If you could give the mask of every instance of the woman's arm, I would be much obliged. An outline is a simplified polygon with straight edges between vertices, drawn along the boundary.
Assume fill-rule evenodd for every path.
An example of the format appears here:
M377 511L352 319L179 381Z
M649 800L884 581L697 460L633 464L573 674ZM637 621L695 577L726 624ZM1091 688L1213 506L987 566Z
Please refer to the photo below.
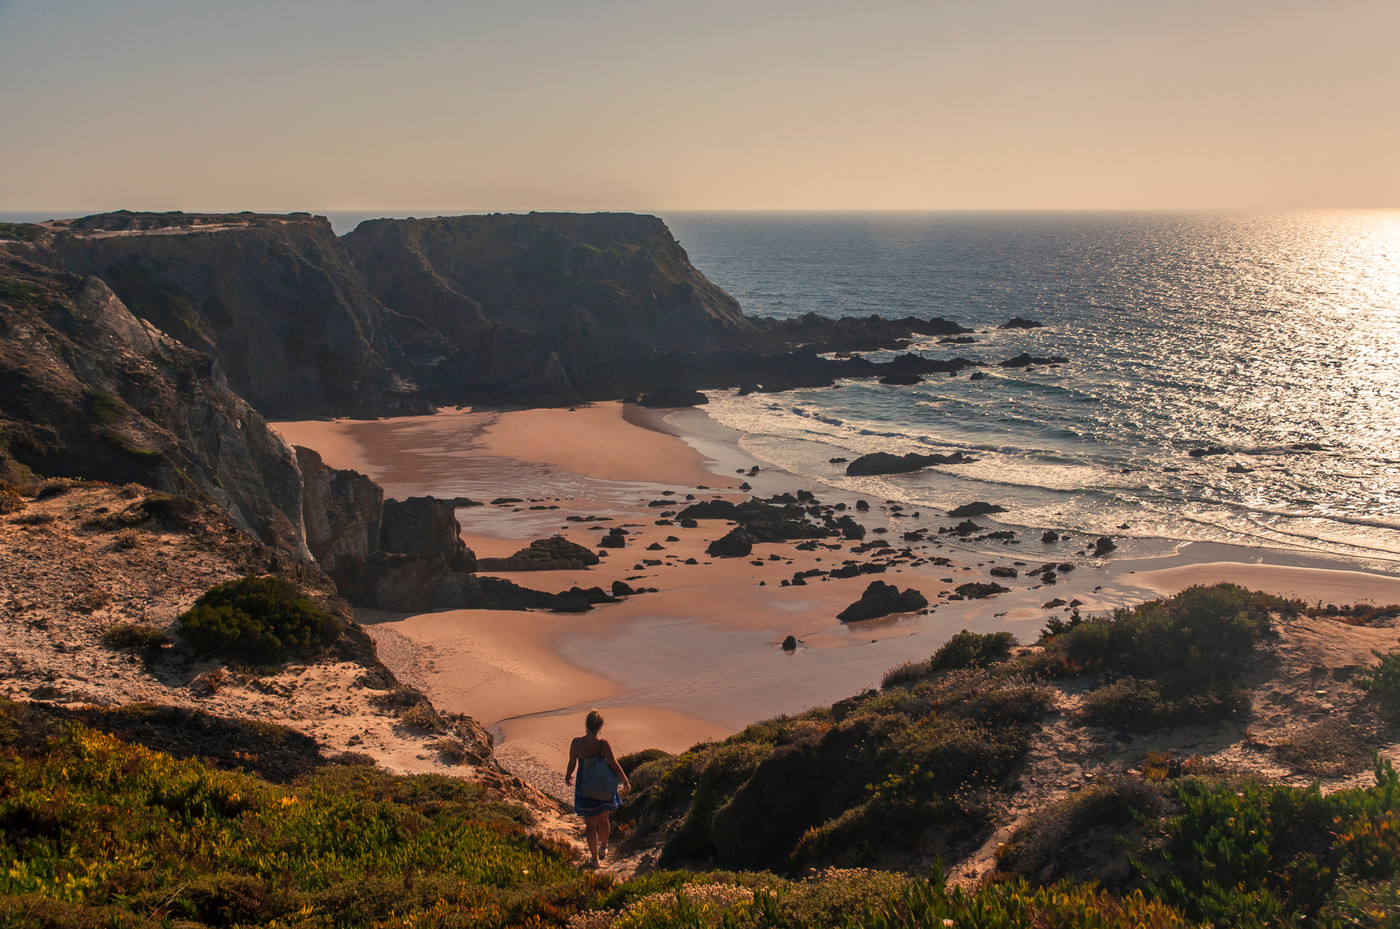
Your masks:
M566 785L572 785L572 778L574 770L578 761L577 752L577 746L578 740L576 737L571 743L569 753L569 757L565 777L565 781Z
M623 789L630 790L630 782L625 773L616 760L612 749L609 743L604 740L600 740L601 753L607 763L612 770L619 778Z

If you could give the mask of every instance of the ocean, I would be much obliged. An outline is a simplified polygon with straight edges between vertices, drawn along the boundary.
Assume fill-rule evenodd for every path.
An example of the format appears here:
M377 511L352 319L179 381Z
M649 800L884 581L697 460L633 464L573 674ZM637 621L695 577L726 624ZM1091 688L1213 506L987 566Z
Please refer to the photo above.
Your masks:
M977 500L1004 506L998 521L1017 528L1111 535L1125 554L1160 554L1185 542L1219 542L1336 558L1390 574L1400 567L1400 211L1256 213L666 214L664 218L697 267L755 316L826 315L941 316L977 330L972 344L911 343L907 350L926 356L993 363L1020 353L1069 358L1064 365L1013 369L988 366L985 379L934 374L916 386L886 386L867 379L780 393L712 392L705 412L756 458L817 482L920 507L945 509ZM838 459L877 451L964 451L977 461L887 478L847 478ZM1037 320L1044 328L1011 331L995 328L1015 316ZM1034 557L1039 535L1026 533L1024 555Z

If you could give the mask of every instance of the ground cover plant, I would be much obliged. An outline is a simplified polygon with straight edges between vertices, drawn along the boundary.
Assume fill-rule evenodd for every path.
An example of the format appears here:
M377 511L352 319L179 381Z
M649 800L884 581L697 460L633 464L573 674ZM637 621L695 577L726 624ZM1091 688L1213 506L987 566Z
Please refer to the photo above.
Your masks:
M241 658L256 663L267 663L308 654L317 648L333 643L340 633L340 625L334 618L317 606L291 582L274 576L251 576L214 586L198 598L192 608L179 617L179 631L199 655Z
M1191 722L1211 721L1242 712L1247 704L1239 684L1261 639L1270 633L1270 615L1296 612L1296 603L1227 584L1191 588L1169 599L1152 601L1101 616L1048 628L1036 670L1060 678L1097 675L1102 679L1082 703L1085 722L1132 731L1143 731Z

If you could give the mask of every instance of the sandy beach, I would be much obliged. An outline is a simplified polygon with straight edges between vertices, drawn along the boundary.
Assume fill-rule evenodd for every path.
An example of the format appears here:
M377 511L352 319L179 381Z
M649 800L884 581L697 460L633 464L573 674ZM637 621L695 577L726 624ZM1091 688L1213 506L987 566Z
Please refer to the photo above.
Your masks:
M832 702L878 684L887 668L926 657L958 630L1009 630L1023 642L1034 641L1049 616L1111 609L1223 579L1309 601L1400 603L1400 580L1276 553L1216 546L1185 546L1170 558L1134 562L1092 557L1083 538L1069 542L1054 585L1044 584L1013 544L994 556L939 536L935 527L953 522L941 513L911 513L887 501L867 498L868 511L857 512L857 495L809 484L753 459L722 437L684 433L663 412L604 402L586 407L511 412L451 410L432 416L274 424L290 441L317 449L329 465L366 472L392 496L466 497L483 504L458 509L463 538L479 557L509 556L533 539L559 534L601 552L602 563L586 570L501 573L518 584L549 591L623 583L648 590L579 615L465 610L409 615L357 611L357 617L377 640L383 661L446 710L471 715L493 732L500 761L544 789L563 796L562 761L587 709L598 706L608 719L606 733L622 753L655 746L675 753L764 719ZM689 503L718 497L736 502L801 490L857 519L868 530L864 542L826 539L805 552L793 542L759 543L746 558L711 558L704 549L734 524L706 519L686 530L672 517ZM923 592L930 610L847 624L835 619L874 579ZM881 574L791 583L795 574L878 560L888 566ZM1011 589L988 599L958 599L955 586L992 579ZM615 527L626 531L624 549L598 549L599 538ZM902 534L919 526L930 530L926 541L905 541ZM990 576L993 567L1017 569L1015 578ZM789 634L800 644L791 652L780 646Z

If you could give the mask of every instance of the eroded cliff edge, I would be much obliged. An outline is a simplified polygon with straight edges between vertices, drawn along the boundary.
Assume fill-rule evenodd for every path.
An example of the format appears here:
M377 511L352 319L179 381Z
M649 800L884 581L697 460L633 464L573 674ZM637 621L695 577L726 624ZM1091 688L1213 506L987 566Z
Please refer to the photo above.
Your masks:
M771 389L830 384L838 377L908 376L957 369L968 363L905 357L889 363L821 357L818 353L896 347L915 335L945 335L968 331L943 319L762 320L745 317L736 301L699 273L660 218L630 214L526 214L369 221L338 239L325 218L303 214L159 214L120 212L7 229L8 247L37 263L106 282L133 314L216 361L232 389L265 415L282 418L328 415L373 416L427 411L437 404L557 405L649 395L684 399L698 389L746 386Z

